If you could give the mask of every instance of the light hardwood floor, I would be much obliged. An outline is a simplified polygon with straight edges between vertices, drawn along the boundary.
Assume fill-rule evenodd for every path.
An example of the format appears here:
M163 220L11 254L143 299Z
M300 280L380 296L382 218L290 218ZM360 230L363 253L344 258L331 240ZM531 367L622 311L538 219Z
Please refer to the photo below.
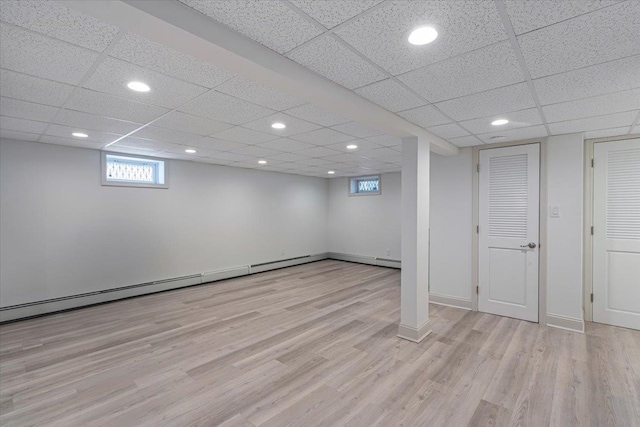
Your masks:
M217 283L157 294L0 326L0 423L4 426L44 425L49 426L287 426L484 426L488 425L557 426L640 426L640 332L589 323L586 335L496 316L431 305L432 334L419 345L397 338L400 271L336 261L325 261Z

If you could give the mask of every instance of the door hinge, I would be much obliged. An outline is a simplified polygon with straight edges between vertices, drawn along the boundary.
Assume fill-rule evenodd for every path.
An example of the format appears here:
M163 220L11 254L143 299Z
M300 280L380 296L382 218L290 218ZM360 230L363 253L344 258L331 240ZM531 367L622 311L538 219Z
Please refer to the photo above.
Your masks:
M479 225L477 225L476 229L476 233L479 234Z
M479 174L480 170L480 165L478 162L477 167L477 171Z
M594 300L594 295L592 292L590 295L590 300L592 304Z
M479 286L476 286L476 293L479 294Z
M591 226L590 231L591 235L594 235L594 226Z
M594 160L592 157L591 162L591 166L593 169L594 165Z

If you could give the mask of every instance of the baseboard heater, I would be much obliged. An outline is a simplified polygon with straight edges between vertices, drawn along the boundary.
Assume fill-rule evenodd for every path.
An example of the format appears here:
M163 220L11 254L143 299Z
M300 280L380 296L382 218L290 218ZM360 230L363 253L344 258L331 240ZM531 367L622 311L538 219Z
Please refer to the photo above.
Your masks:
M10 306L0 308L0 323L39 316L103 303L138 296L207 283L293 266L323 260L329 258L327 253L309 255L244 266L161 280L104 290Z
M400 269L401 267L401 260L396 260L384 258L366 256L349 254L330 252L328 258L333 259L357 263Z

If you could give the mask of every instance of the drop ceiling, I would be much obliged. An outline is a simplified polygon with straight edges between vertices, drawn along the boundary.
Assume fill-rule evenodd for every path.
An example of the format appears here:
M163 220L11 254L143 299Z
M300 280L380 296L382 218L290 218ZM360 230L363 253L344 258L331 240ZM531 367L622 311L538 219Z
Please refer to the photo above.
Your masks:
M179 0L181 6L223 25L398 116L460 147L584 131L587 138L638 133L640 110L640 1L459 1L423 2L366 0L330 1L292 0L237 1ZM115 151L328 178L327 170L337 171L333 177L401 170L401 139L300 98L228 71L223 64L212 64L53 1L3 0L0 6L0 135L5 138ZM426 46L410 46L406 41L407 31L427 23L439 29L439 39ZM153 89L146 93L132 92L125 85L132 80L144 81ZM508 118L509 124L498 128L489 124L496 118ZM288 124L285 130L273 130L271 124L278 121ZM71 132L87 132L89 139L73 138ZM345 149L350 143L359 146L355 151ZM188 147L197 150L193 156L184 152ZM267 159L267 165L258 165L258 159Z

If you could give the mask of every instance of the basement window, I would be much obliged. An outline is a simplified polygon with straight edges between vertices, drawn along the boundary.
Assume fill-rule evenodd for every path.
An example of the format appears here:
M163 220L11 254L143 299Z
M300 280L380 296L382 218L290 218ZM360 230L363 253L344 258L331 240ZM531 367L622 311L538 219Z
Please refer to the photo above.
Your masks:
M349 185L349 195L355 196L364 195L379 195L381 191L380 175L374 175L370 176L367 176L350 178Z
M165 161L144 156L136 156L124 155L102 152L102 185L111 186L145 187L148 188L168 188L168 182L167 165Z

